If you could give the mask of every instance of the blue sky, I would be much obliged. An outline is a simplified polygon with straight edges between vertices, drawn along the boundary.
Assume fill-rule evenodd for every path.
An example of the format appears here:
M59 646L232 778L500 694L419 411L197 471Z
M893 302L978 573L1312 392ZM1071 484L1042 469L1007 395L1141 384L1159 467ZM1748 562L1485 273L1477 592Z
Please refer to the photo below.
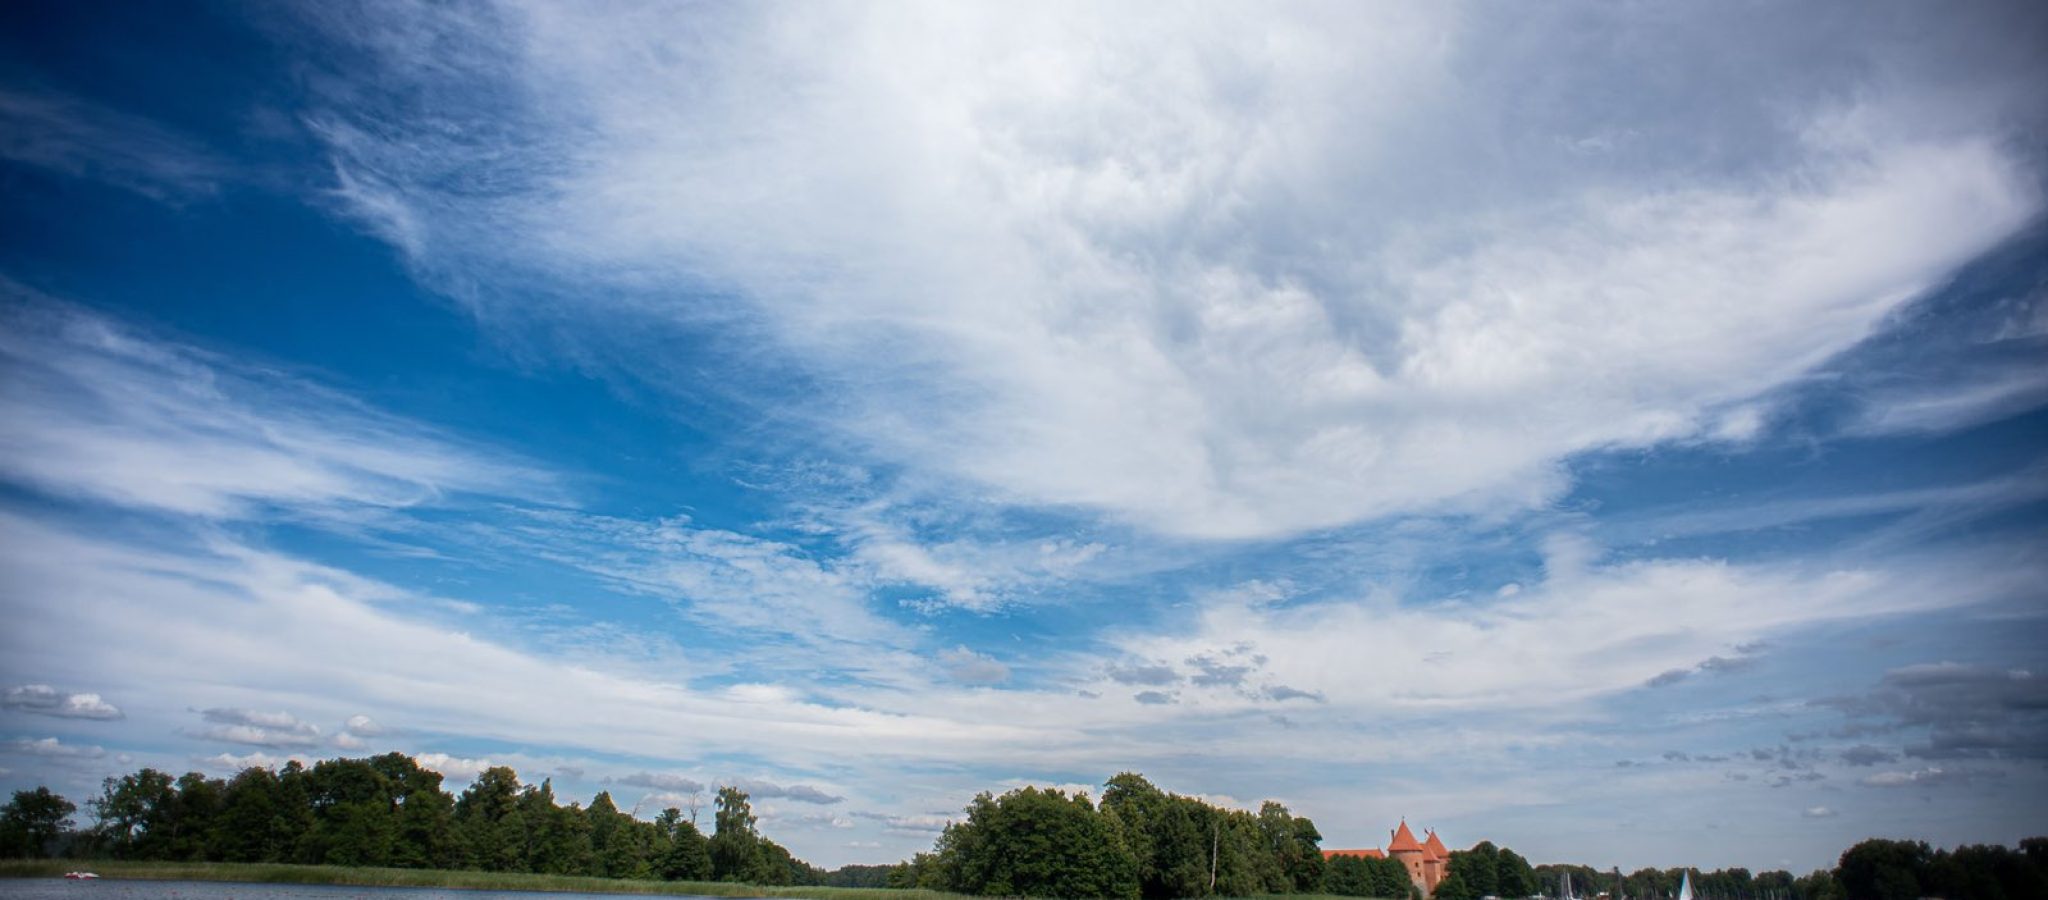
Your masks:
M974 792L1028 783L1091 786L1120 770L1237 805L1277 798L1317 821L1329 846L1374 846L1400 816L1461 846L1489 838L1540 861L1813 869L1868 835L1995 843L2048 831L2048 595L2048 224L2043 223L2048 17L2026 4L1248 6L439 4L8 5L0 37L0 604L0 788L45 783L83 800L104 776L146 766L226 774L243 765L401 749L461 784L490 763L649 815L705 784L747 784L770 834L815 863L892 862L922 848Z

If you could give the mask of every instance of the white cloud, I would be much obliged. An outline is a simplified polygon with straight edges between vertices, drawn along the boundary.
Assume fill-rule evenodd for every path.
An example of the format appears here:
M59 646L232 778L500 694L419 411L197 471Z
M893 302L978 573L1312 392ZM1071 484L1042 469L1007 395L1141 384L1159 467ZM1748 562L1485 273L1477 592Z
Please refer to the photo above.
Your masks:
M438 773L446 777L463 780L472 779L496 765L489 758L472 758L451 756L445 753L434 752L417 754L413 756L414 761L421 767Z
M333 738L334 745L345 750L363 750L371 745L371 739L385 735L387 730L366 715L358 714L348 718L344 723L343 727Z
M198 731L194 735L205 739L272 748L311 748L321 743L322 736L318 728L286 712L271 712L234 708L210 708L200 711L202 718L211 725Z
M1816 806L1807 808L1802 812L1802 816L1808 818L1831 818L1838 815L1838 812L1827 806Z
M372 707L475 739L587 747L609 753L665 758L682 746L704 753L750 753L777 765L808 764L855 755L973 758L1005 754L1038 731L1024 726L919 713L914 693L893 687L872 695L890 703L829 701L804 689L802 678L780 685L748 684L694 688L675 680L614 672L535 655L415 617L436 608L423 598L336 570L228 542L155 548L71 534L0 512L0 556L20 607L36 614L13 619L0 642L0 651L28 671L117 670L147 701L166 707L219 690L209 673L233 671L242 685L262 685L263 707L215 707L204 736L274 748L312 740L317 730L290 713L264 712L285 705L342 718L348 708ZM749 784L795 798L825 803L837 795L809 785L761 780ZM835 661L803 649L807 665L838 675ZM137 645L153 648L147 655L125 651ZM908 656L905 673L922 664Z
M97 315L48 300L12 282L0 281L0 293L11 302L0 314L0 362L9 376L0 383L0 416L15 425L0 436L0 478L43 490L140 508L214 518L241 518L274 504L298 507L399 507L433 502L452 492L523 494L548 489L549 478L437 436L421 425L396 420L284 372L234 364L196 348L149 338Z
M55 737L36 739L16 739L8 741L0 747L5 752L19 755L52 758L96 759L105 756L105 751L102 747L91 745L68 744Z
M462 293L513 320L731 327L813 370L829 395L810 413L888 458L980 483L1024 502L1093 507L1165 532L1218 537L1273 535L1403 511L1530 504L1556 492L1560 459L1591 450L1745 432L1750 402L1865 338L1893 311L2041 210L2035 178L2004 138L2030 95L1983 60L2039 70L1997 22L1963 16L1926 46L1899 44L1877 29L1805 36L1858 18L1788 15L1765 24L1704 6L1657 24L1659 43L1701 75L1678 82L1641 75L1641 62L1605 52L1555 60L1558 20L1597 34L1647 26L1614 16L1462 15L1455 5L1306 7L1167 15L1137 6L1015 12L956 5L762 7L710 16L656 4L604 8L508 3L486 15L398 5L364 23L329 23L386 56L391 77L428 96L475 99L490 128L436 119L431 133L406 129L385 111L337 106L319 119L350 203L440 284L513 279L528 289ZM870 552L972 606L980 586L942 561L879 542ZM1625 83L1637 90L1619 127L1606 105L1568 101ZM1761 30L1774 34L1734 67L1712 41ZM493 173L490 192L438 188L482 167ZM1898 81L1871 82L1865 53L1893 59ZM512 127L530 152L472 143ZM548 309L551 302L612 304L589 314ZM682 292L720 298L717 310L673 299ZM473 66L423 65L451 51ZM547 287L583 285L564 301Z
M377 736L385 733L385 729L366 715L359 714L350 717L344 724L345 730L354 734L364 736Z
M696 622L722 630L775 635L777 639L833 647L842 654L840 664L852 668L868 663L884 678L907 662L892 649L914 642L912 633L869 609L870 574L864 569L812 554L796 545L721 529L700 527L681 516L651 522L558 511L523 512L524 521L490 531L488 540L502 544L508 541L530 553L597 574L630 591L669 600Z
M841 802L844 798L808 784L783 784L761 779L737 779L730 784L744 791L753 799L788 799L811 804L828 805Z
M1919 786L1928 786L1967 781L1977 777L1982 777L1981 773L1946 769L1937 766L1913 770L1880 772L1860 779L1859 783L1865 787L1895 788Z
M97 693L77 693L63 692L45 684L28 684L6 689L0 696L0 708L58 717L106 720L123 718L122 710L103 700Z
M938 655L940 665L953 680L963 684L993 685L1003 683L1010 678L1010 670L1008 666L992 657L969 649L962 645L949 650L943 650Z
M211 770L232 773L250 768L275 769L292 761L297 761L304 765L310 765L314 760L298 755L278 756L259 751L238 755L223 752L194 760Z
M1919 560L1913 568L1741 565L1705 560L1660 560L1563 567L1512 597L1485 603L1414 604L1350 598L1273 607L1223 593L1202 609L1193 627L1183 634L1134 635L1114 642L1130 659L1188 658L1247 643L1267 658L1254 677L1319 694L1337 708L1421 711L1462 708L1541 709L1634 689L1672 672L1719 671L1742 665L1761 639L1816 624L1956 606L2021 593L2030 574L1966 577L1972 562ZM1211 709L1242 707L1259 701L1232 686L1188 683L1173 696L1156 691L1139 702L1199 703ZM1118 682L1122 670L1111 669L1097 683Z
M621 784L651 788L660 791L671 792L676 795L684 795L704 791L706 786L703 782L685 776L668 773L653 773L641 772L619 777L614 780Z

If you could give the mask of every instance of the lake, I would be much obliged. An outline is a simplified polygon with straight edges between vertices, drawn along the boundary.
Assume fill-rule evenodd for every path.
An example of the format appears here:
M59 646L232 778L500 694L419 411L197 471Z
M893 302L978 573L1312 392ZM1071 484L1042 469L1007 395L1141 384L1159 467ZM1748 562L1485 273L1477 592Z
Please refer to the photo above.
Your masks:
M184 898L225 898L229 900L429 900L576 900L580 898L614 900L648 895L468 890L437 888L267 884L222 882L104 879L77 881L58 878L36 879L0 878L0 900L152 900Z

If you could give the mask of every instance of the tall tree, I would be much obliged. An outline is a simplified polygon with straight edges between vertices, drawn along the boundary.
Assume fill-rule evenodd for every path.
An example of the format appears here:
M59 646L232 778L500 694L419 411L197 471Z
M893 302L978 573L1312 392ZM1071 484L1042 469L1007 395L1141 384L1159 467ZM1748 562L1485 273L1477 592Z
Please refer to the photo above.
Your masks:
M174 782L168 774L146 767L131 775L104 779L101 797L88 801L97 821L95 831L109 853L118 858L161 858L158 852L167 846L165 834L174 792Z
M709 852L708 841L692 821L685 819L681 810L671 807L663 810L655 821L655 825L664 842L655 862L658 876L666 880L708 880L713 878L713 868Z
M77 806L44 786L31 790L16 791L9 802L0 809L0 857L24 857L39 858L48 854L61 836L69 830L73 823L71 817Z
M714 832L709 841L709 850L714 878L723 881L747 881L764 874L759 836L755 829L757 818L752 812L747 793L734 786L725 786L718 789L715 802Z
M526 825L520 802L521 787L516 773L508 767L492 767L481 773L455 802L454 818L455 830L468 866L487 871L526 871Z
M393 837L389 865L410 868L444 868L456 864L461 856L455 836L453 818L454 801L441 787L443 778L439 773L423 768L411 757L394 752L369 759L369 765L388 782L388 803L391 809Z
M282 826L284 817L283 788L276 773L260 767L249 767L228 781L224 790L222 810L214 829L214 840L224 860L231 862L275 862L287 859L293 848L297 834L288 834Z

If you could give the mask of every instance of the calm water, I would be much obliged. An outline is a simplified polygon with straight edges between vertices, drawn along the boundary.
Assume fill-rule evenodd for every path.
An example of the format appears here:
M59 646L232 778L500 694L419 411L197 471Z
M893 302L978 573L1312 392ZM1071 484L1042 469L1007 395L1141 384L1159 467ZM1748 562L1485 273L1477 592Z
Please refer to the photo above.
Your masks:
M410 900L535 900L540 897L555 900L600 900L621 900L635 895L546 892L453 890L429 888L249 884L217 882L117 880L13 879L0 879L0 900L155 900L159 898L227 898L231 900Z

